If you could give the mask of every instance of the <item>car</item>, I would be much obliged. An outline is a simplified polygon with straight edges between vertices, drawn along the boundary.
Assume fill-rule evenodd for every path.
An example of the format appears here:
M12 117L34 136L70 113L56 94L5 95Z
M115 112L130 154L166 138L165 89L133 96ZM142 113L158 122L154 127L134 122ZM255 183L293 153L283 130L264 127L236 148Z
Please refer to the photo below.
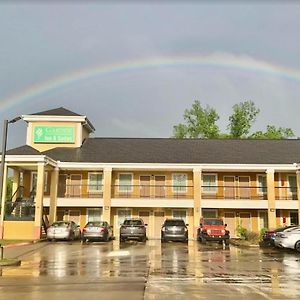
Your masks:
M120 241L122 242L129 239L133 240L146 241L147 237L146 234L146 228L147 224L144 224L144 221L140 218L126 218L120 228Z
M79 225L72 221L57 221L52 224L47 230L47 239L50 240L71 240L80 239L81 234L80 227Z
M92 241L108 241L112 239L113 237L113 233L112 226L109 225L108 222L104 221L89 221L84 227L82 231L82 237L81 237L83 242Z
M274 246L274 242L276 234L276 233L281 232L282 232L291 228L293 228L298 227L295 225L291 225L282 227L272 230L267 230L264 234L262 239L263 243L263 245L268 246Z
M203 216L200 220L200 226L197 230L197 240L204 244L208 241L223 243L226 245L229 245L229 240L230 236L228 230L226 230L227 224L224 224L223 219L221 218L203 218Z
M274 242L275 246L282 248L288 248L298 250L296 251L300 252L300 227L295 227L285 230L286 231L276 233Z
M185 224L185 221L182 219L178 219L172 218L174 219L166 219L163 224L161 230L161 242L172 241L178 241L187 242L188 240L188 224Z

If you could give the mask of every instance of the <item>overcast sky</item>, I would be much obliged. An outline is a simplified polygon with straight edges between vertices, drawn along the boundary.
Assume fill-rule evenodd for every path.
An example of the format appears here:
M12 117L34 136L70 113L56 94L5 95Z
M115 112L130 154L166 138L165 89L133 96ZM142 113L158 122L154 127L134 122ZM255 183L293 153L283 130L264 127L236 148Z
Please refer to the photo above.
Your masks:
M40 6L37 1L8 2L0 2L0 119L9 119L22 114L29 114L62 106L89 118L96 128L95 136L128 137L171 137L174 124L183 121L183 113L197 98L202 104L214 107L220 115L219 127L225 132L232 105L247 100L252 100L261 110L253 130L264 130L267 124L292 128L296 135L300 136L299 114L300 110L300 5L293 1L282 4L270 1L247 4L236 1L192 2L167 1L162 4L158 2L118 1L111 5L98 1L67 2L46 1ZM53 86L38 94L25 97L27 89L44 85L61 77L67 78L78 72L95 68L106 69L110 66L127 65L140 60L140 67L117 69L113 72L106 72L59 86ZM196 57L204 57L223 62L228 59L232 62L233 68L217 64L159 65L151 68L142 66L144 61L171 59L175 57L186 60ZM9 127L9 147L25 144L25 123L19 122ZM289 76L285 73L259 72L247 67L239 68L240 61L247 61L249 65L263 64L289 70L298 76Z

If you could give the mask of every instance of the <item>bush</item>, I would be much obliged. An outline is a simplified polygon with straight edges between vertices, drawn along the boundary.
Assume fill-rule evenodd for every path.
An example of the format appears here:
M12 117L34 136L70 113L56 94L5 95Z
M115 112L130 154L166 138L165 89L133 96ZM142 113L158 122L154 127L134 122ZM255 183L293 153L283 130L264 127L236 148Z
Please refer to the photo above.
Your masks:
M263 239L263 237L265 233L267 230L267 228L263 228L260 230L259 239L261 242Z
M242 239L246 239L247 233L248 232L246 228L245 228L240 225L238 225L236 230L239 237L244 238Z

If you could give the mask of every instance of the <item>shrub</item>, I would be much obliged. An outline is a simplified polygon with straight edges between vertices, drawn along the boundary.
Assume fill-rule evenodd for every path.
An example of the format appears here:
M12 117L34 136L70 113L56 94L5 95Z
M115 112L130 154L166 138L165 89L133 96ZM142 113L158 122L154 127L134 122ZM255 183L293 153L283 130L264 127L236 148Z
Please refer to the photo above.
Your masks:
M244 239L246 239L247 233L247 229L243 227L240 225L238 225L236 230L239 237L240 237Z
M267 230L267 228L263 228L260 230L259 239L261 242L263 238L263 236Z

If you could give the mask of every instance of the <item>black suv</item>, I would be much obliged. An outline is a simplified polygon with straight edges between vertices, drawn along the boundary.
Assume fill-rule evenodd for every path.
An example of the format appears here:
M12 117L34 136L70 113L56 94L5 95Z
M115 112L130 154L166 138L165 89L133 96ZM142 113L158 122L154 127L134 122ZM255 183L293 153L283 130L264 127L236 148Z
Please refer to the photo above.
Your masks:
M188 224L185 224L184 220L180 219L166 219L161 229L161 242L170 241L180 241L187 242L188 240L188 227L187 229Z
M146 241L147 237L146 236L146 228L147 224L144 224L143 220L139 218L128 218L127 220L126 218L120 228L120 240L121 242L125 240L126 239L136 239L142 241Z

